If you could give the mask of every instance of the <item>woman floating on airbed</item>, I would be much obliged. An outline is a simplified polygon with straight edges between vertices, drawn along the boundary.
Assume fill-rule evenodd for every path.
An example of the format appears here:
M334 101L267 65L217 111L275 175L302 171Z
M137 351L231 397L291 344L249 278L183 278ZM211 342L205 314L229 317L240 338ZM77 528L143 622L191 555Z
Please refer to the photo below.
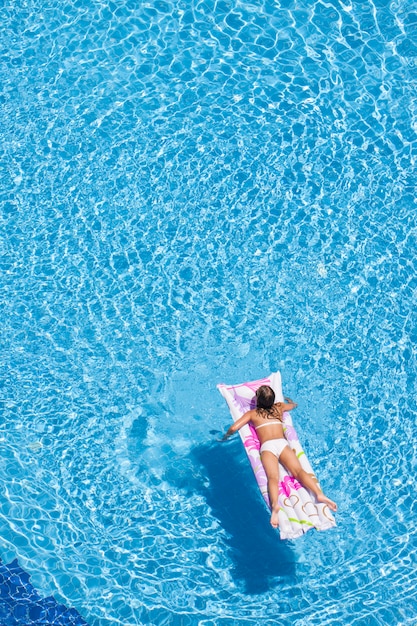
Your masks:
M269 385L261 385L256 392L256 408L248 411L233 424L232 424L222 439L225 440L251 421L254 426L261 445L260 451L261 459L267 478L267 487L272 511L270 523L274 528L278 528L278 515L279 509L278 500L279 490L278 486L279 474L278 460L292 476L298 480L304 487L312 491L316 496L318 502L325 504L333 511L337 510L337 504L323 494L314 478L303 469L295 453L290 447L284 436L282 420L283 412L292 410L298 405L290 399L285 397L286 403L275 403L275 393Z

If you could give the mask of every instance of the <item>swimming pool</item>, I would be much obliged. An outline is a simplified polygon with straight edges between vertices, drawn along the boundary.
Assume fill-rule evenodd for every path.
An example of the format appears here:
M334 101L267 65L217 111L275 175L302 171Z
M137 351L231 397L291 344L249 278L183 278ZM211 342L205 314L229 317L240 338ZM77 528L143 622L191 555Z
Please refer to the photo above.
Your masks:
M416 12L406 2L186 1L19 0L3 5L1 45L2 203L2 382L0 558L5 563L17 558L39 593L76 609L91 626L154 624L194 625L271 624L414 624L417 615L415 505L416 445L416 129ZM215 433L227 429L230 417L215 385L258 378L281 369L285 392L300 403L294 418L300 438L327 494L339 502L336 529L286 543L273 532L238 440L219 445Z

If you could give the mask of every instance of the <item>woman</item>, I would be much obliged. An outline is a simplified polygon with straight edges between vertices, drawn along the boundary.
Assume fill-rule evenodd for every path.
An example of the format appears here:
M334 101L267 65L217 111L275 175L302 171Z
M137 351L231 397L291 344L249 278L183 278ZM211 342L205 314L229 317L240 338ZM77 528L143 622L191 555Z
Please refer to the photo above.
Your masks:
M286 469L295 478L306 488L312 491L316 496L318 502L326 504L333 511L337 511L337 505L323 494L314 478L303 469L295 453L290 447L284 436L282 417L284 411L290 411L298 406L290 399L285 397L286 403L275 403L275 394L271 386L263 385L256 391L257 408L249 411L232 424L222 439L225 440L249 422L252 422L256 430L261 446L260 451L261 459L267 478L267 486L272 513L270 522L274 528L278 528L278 521L279 469L278 460Z

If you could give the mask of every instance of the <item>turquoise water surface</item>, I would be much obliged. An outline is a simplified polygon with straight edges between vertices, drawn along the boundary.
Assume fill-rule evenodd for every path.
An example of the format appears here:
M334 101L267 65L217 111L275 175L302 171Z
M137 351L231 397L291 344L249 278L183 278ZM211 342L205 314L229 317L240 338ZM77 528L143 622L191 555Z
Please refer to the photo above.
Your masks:
M405 1L187 0L12 0L1 3L0 67L1 179L1 355L0 558L5 562L17 558L39 592L77 610L90 626L132 625L408 625L417 623L416 497L417 256L416 177L417 141L417 6ZM338 502L337 527L324 533L311 532L295 542L282 542L273 531L239 440L218 444L218 433L227 429L231 417L215 385L259 378L280 369L285 391L300 404L293 417L300 438L327 494Z

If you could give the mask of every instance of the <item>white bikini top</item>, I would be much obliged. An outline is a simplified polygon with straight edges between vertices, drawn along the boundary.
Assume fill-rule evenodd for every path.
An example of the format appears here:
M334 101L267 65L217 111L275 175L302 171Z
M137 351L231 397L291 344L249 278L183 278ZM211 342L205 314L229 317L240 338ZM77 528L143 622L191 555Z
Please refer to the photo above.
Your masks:
M272 420L271 420L267 423L263 423L257 426L255 426L255 430L257 430L263 427L268 426L274 423L278 423L278 424L282 425L282 421L277 419L275 420L276 419Z

